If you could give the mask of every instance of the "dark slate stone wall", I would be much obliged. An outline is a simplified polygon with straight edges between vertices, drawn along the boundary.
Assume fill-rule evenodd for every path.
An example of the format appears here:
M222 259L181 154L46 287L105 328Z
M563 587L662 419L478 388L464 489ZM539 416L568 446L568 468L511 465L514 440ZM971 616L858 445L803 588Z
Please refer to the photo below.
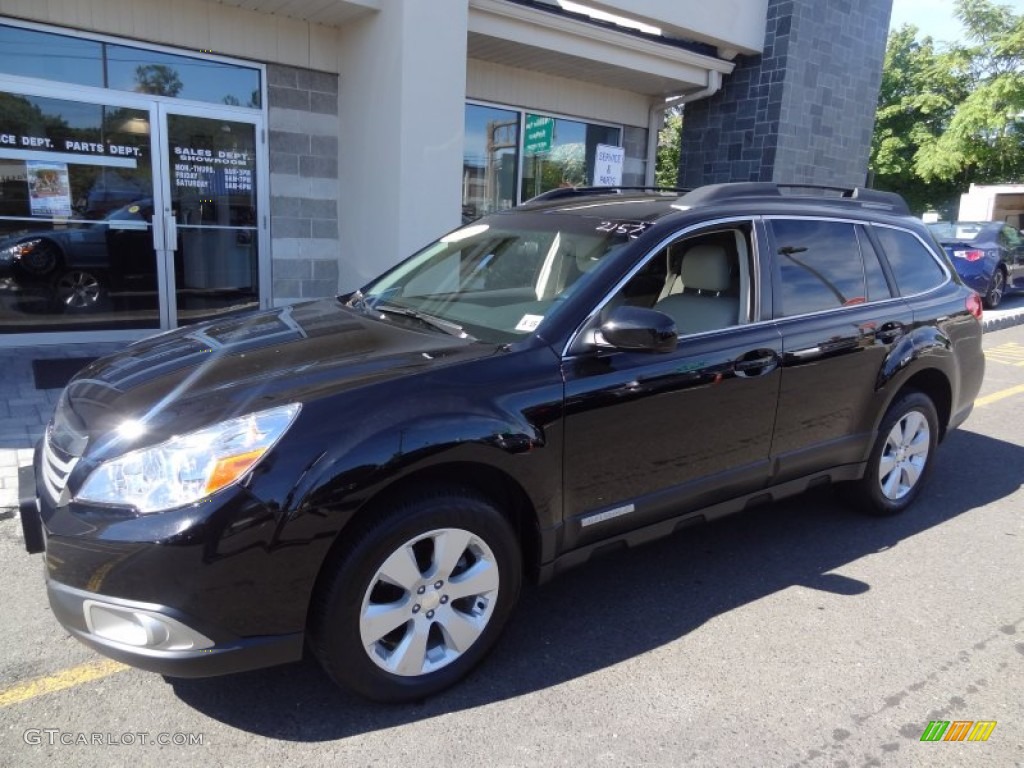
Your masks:
M847 185L864 184L873 127L892 0L769 0L765 45L762 56L740 57L735 72L725 77L722 89L714 96L685 106L679 184L688 187L727 181L763 181Z

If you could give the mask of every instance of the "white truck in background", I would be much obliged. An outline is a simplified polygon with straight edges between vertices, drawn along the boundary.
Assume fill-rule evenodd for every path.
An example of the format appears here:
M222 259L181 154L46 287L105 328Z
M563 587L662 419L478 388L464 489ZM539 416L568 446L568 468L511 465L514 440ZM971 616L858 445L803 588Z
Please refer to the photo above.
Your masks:
M961 195L958 217L958 221L1002 221L1018 230L1024 229L1024 184L1005 184L987 185L971 184L968 192Z

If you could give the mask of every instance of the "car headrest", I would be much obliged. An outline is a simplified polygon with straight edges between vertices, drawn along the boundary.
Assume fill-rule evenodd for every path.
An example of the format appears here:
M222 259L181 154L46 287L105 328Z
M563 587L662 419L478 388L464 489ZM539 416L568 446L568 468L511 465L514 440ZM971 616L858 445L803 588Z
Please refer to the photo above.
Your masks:
M588 251L576 251L573 255L571 250L570 252L575 258L577 268L581 273L585 273L596 266L599 262L602 254L596 253L592 250Z
M703 244L694 246L687 251L683 259L681 275L683 283L686 289L692 289L719 292L727 290L730 286L730 261L727 253L723 247L711 244Z

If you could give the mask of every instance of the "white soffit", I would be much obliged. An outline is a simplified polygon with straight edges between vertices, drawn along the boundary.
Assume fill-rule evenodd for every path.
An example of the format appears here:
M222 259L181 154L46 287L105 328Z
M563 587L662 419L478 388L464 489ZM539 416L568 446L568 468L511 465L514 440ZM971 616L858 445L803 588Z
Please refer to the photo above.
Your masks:
M352 20L368 13L379 11L381 0L215 0L223 5L334 27L340 27Z
M468 57L511 67L541 72L655 97L676 95L702 89L708 85L708 72L714 70L726 75L732 72L735 63L579 20L501 0L470 0Z

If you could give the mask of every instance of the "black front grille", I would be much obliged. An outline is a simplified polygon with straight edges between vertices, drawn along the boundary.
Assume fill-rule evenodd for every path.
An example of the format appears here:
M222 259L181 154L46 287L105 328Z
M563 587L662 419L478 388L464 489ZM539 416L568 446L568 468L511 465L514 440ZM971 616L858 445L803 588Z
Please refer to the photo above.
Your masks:
M79 457L72 456L55 445L52 436L52 427L47 429L43 444L41 474L43 487L53 505L63 504L68 478L79 460Z

